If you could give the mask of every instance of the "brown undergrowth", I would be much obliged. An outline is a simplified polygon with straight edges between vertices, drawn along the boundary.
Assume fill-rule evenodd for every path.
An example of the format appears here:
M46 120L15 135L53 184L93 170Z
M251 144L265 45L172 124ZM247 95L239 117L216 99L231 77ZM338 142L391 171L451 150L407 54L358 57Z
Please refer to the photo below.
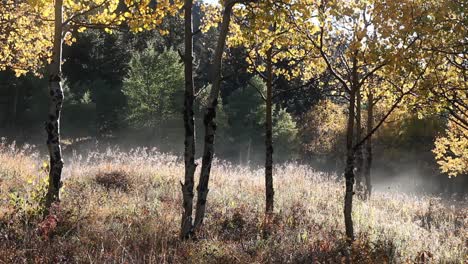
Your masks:
M181 213L180 181L183 176L183 162L173 156L146 149L123 152L113 149L103 152L91 152L85 156L74 155L66 163L65 177L61 204L54 207L51 216L42 220L40 204L45 175L42 161L32 147L20 148L2 143L0 153L0 263L343 263L348 255L353 263L465 263L467 254L467 208L449 208L433 197L417 197L393 193L376 193L370 201L356 200L353 214L358 238L351 248L347 247L344 238L342 215L343 183L326 180L326 176L306 166L291 164L277 166L275 172L276 198L276 211L269 225L270 235L266 238L261 234L264 228L263 209L263 171L216 161L211 182L206 220L195 241L179 241L178 235Z

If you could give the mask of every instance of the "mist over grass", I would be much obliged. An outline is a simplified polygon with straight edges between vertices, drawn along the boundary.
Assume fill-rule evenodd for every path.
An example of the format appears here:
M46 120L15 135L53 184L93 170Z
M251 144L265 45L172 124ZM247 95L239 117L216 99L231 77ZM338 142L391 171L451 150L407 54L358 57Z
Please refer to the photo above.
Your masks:
M179 181L183 179L183 162L177 156L161 153L155 149L141 148L123 151L116 147L85 153L72 152L68 157L64 171L65 175L61 206L54 209L52 217L42 220L40 213L41 188L45 174L42 156L31 146L20 147L3 144L0 149L0 262L13 263L52 263L270 263L341 263L346 253L346 245L342 215L344 184L336 175L319 172L308 166L292 163L275 166L276 208L274 219L269 225L271 232L268 237L264 237L264 173L262 168L251 168L217 160L214 164L209 189L207 215L204 226L195 241L181 242L178 237L182 200ZM351 255L354 263L401 263L406 262L463 263L468 253L466 246L468 222L468 209L462 201L453 206L435 196L417 196L378 188L370 201L362 201L356 198L353 210L357 240L353 245Z

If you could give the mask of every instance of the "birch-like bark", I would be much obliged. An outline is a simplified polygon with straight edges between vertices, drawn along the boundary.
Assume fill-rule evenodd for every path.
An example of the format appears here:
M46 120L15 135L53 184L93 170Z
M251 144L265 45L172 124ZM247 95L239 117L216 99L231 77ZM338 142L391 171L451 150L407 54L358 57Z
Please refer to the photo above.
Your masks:
M181 231L180 236L183 240L191 237L193 233L193 222L192 217L194 193L194 176L196 168L195 159L195 137L194 114L193 108L194 98L193 62L193 21L192 14L193 4L192 0L185 0L184 13L185 27L185 45L184 64L185 84L184 107L184 117L185 139L184 143L185 147L184 151L185 169L185 174L184 183L182 184L183 204L183 211L181 223Z
M265 163L265 191L266 197L266 215L272 214L274 209L274 198L273 175L273 154L272 131L272 84L272 49L270 48L267 52L267 68L266 66L267 74L266 109L265 136L265 152L266 156Z
M208 186L214 151L214 142L216 130L216 123L215 119L221 82L221 73L222 57L226 43L226 39L229 29L232 8L236 1L230 1L224 6L222 21L219 36L212 66L212 86L204 116L204 125L205 131L202 164L199 182L197 189L198 198L197 198L196 211L194 225L194 229L197 229L203 222L205 214L208 190L209 192Z
M49 66L49 111L45 129L47 133L47 142L50 158L49 184L46 199L46 209L50 208L51 204L59 201L59 192L61 185L61 176L63 167L63 163L60 142L60 118L64 96L61 81L62 42L63 26L63 0L55 0L55 15L54 36L52 60Z

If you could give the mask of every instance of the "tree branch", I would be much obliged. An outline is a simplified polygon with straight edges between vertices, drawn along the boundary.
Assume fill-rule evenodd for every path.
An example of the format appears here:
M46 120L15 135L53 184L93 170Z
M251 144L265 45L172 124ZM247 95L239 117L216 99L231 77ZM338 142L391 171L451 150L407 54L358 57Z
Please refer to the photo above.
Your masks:
M258 87L251 83L250 79L248 82L249 85L256 89L256 90L259 94L263 100L264 101L266 102L266 98L264 94L258 89Z
M361 146L365 143L365 141L373 135L380 127L386 120L390 115L398 106L405 96L406 96L412 93L414 89L415 88L422 77L427 68L427 66L424 70L418 77L414 82L411 88L407 91L402 93L397 99L390 109L379 122L366 136L353 147L354 152L355 151ZM403 89L400 90L403 91Z

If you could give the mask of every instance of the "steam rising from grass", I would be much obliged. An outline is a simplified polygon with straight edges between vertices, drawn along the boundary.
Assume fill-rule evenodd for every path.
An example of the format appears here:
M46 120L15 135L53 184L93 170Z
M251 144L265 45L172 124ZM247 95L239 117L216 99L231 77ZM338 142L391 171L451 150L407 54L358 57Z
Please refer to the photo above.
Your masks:
M56 214L58 224L48 234L47 240L36 232L41 219L23 214L9 202L9 191L16 190L21 196L27 188L27 176L37 172L37 165L42 162L33 148L22 149L2 144L0 152L0 184L1 188L0 219L0 262L21 262L27 259L39 262L53 262L59 260L72 262L153 263L308 263L316 262L341 263L344 254L345 238L342 215L343 207L343 182L331 180L336 176L315 171L310 167L294 163L284 164L275 168L276 204L277 212L271 225L274 231L268 239L262 237L264 198L263 168L253 169L215 160L208 198L207 220L199 235L199 241L179 242L178 235L182 201L179 182L183 177L183 162L176 156L160 153L156 149L138 148L124 153L117 148L89 152L85 155L73 154L66 164L62 203ZM397 192L388 192L381 186L372 199L366 202L356 199L353 213L358 239L351 250L354 263L373 263L415 261L428 258L435 262L461 262L468 253L465 247L468 211L466 207L456 208L447 207L437 198L419 197ZM109 188L95 181L105 173L113 174L118 181L131 181L131 189ZM119 177L112 172L122 172Z

